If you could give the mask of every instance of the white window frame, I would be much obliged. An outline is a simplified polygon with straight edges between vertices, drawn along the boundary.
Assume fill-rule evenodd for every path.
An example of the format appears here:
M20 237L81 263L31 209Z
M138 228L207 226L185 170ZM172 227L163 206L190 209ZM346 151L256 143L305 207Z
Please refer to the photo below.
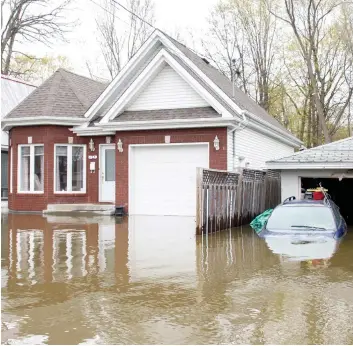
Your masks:
M54 145L54 168L53 172L54 178L53 177L54 184L53 189L55 194L86 194L86 177L87 173L86 168L86 145L82 144L74 144L58 143ZM67 147L67 191L56 191L56 155L57 148L62 146ZM83 190L79 191L72 191L72 147L83 147Z
M34 177L35 161L34 156L35 158L35 147L43 147L43 156L45 155L44 150L44 144L20 144L22 145L18 145L18 168L17 173L18 171L17 178L17 193L22 194L44 194L44 174L43 177L43 191L35 191L34 188ZM29 190L27 191L21 191L21 177L22 173L21 154L21 149L24 147L30 147L30 173ZM12 180L10 183L10 190L12 186ZM12 167L12 161L11 163L11 169ZM11 176L12 179L12 173L10 176Z

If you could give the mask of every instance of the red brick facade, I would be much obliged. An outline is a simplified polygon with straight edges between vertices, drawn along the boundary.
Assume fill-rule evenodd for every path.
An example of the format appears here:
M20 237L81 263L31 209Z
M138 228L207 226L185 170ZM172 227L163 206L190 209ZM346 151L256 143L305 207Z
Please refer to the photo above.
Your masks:
M67 127L57 126L31 126L27 127L16 127L11 130L9 136L13 157L9 157L9 178L12 164L12 193L9 180L9 209L16 211L41 211L47 209L47 204L74 203L99 203L99 144L106 143L106 137L93 137L95 148L94 152L90 152L88 144L91 137L79 137L72 133ZM123 205L128 212L128 163L129 157L128 144L150 144L165 143L165 136L170 136L170 143L187 143L210 142L210 168L227 170L227 128L205 128L200 129L161 130L121 132L111 137L111 142L116 143L116 138L121 138L124 148L122 153L116 150L116 205ZM68 137L73 137L73 144L83 144L87 145L86 156L86 193L75 193L60 194L54 193L54 144L68 144ZM44 194L18 193L17 181L18 145L23 144L28 144L28 137L32 137L32 144L44 144ZM97 155L95 173L90 173L88 155ZM220 141L220 150L216 151L213 146L213 140L217 134Z
M170 136L170 143L186 143L209 142L210 153L209 157L210 157L209 167L213 169L227 170L227 128L204 128L202 129L187 129L165 130L141 131L134 131L118 133L116 134L116 138L120 138L122 140L125 149L131 144L152 144L165 143L165 136ZM122 153L116 150L116 205L124 206L125 211L128 213L128 192L129 188L128 173L129 150L124 150ZM220 150L216 151L213 145L213 141L216 135L218 136L220 143Z

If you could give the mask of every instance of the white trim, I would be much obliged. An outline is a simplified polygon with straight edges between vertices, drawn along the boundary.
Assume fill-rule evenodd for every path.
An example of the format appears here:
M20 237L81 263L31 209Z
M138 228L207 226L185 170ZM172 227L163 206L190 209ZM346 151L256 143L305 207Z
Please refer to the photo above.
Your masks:
M115 199L112 201L103 200L102 197L102 188L101 171L101 167L103 167L102 162L102 148L105 147L110 147L113 149L115 149L115 143L102 143L104 144L99 144L99 157L98 178L99 196L99 202L115 202ZM115 170L116 168L116 162L115 164ZM116 185L116 180L115 182ZM114 178L116 179L116 177Z
M278 162L279 163L271 162L267 162L266 164L266 168L272 169L289 170L294 170L317 169L353 169L353 163L351 162L326 162L328 163L322 162L313 163L307 162L309 163L297 162L286 163Z
M230 118L233 116L206 90L183 68L180 65L165 49L161 49L158 53L141 73L137 77L124 92L117 101L104 116L100 122L102 124L114 119L117 116L127 107L145 86L150 81L162 70L166 63L172 67L180 76L186 82L219 113Z
M158 40L158 36L155 35L155 32L153 32L144 44L140 48L138 51L129 61L122 69L98 98L87 111L83 117L90 119L99 109L107 99L111 97L113 93L121 83L129 70L133 70L143 59L148 51L152 48L154 44L156 44Z
M133 184L132 183L132 166L131 162L132 156L132 149L136 147L155 147L160 146L158 147L165 146L163 147L178 146L191 146L189 145L196 146L203 146L207 145L207 148L208 162L210 166L210 143L208 142L188 142L186 143L168 143L170 144L164 143L142 144L132 144L128 145L128 202L129 212L134 211L132 195Z
M71 117L60 117L41 116L37 117L31 117L4 119L2 121L2 130L7 131L13 127L22 126L45 125L51 125L72 126L79 125L85 123L87 119L81 118L76 119Z
M17 194L44 194L45 187L45 183L44 178L45 172L43 175L43 191L35 191L34 188L34 179L35 157L35 152L34 148L37 147L43 147L43 165L44 163L45 153L44 148L44 144L19 144L18 146L17 169ZM29 159L30 165L29 186L29 190L27 191L22 191L21 188L22 162L21 164L21 148L23 148L24 147L29 147L30 149ZM11 164L11 169L12 167L12 162ZM11 181L11 185L12 187L12 183ZM12 178L12 173L11 176Z
M54 174L53 180L54 184L53 188L54 194L61 194L63 195L68 194L72 195L73 194L85 194L87 190L87 185L86 187L87 180L87 176L86 163L87 159L86 150L86 144L77 144L59 143L55 143L54 146L54 165L53 176ZM56 191L56 146L67 146L67 191ZM83 190L79 191L72 191L72 147L83 147Z
M11 145L10 152L10 193L13 193L13 148Z
M97 124L97 126L87 129L80 127L73 128L72 131L78 135L83 136L111 135L115 135L115 131L142 130L167 129L193 128L227 127L234 127L240 121L233 118L228 118L217 117L213 118L205 118L185 119L165 120L143 121L110 122L103 124Z

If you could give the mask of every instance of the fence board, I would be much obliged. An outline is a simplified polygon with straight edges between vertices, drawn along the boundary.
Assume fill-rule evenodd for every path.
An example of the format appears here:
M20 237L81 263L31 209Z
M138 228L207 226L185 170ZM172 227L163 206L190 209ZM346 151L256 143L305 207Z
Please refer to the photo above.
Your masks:
M197 234L208 233L213 233L222 230L249 223L253 218L267 209L272 208L280 203L280 173L273 171L262 171L243 169L240 173L203 169L199 168L197 174L197 183L196 196L197 200L196 231Z

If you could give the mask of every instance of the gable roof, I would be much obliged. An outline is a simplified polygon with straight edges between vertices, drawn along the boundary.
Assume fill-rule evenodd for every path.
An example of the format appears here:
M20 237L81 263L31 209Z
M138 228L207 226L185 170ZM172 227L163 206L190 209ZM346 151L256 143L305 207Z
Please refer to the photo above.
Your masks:
M64 117L83 118L86 111L94 102L103 91L107 85L73 73L64 69L60 68L40 86L36 89L22 102L7 115L5 119L12 119L36 117Z
M1 75L1 118L2 118L18 105L21 102L37 87L26 82L16 79L11 76Z
M266 162L267 166L272 168L281 167L291 169L296 168L300 169L303 167L317 166L324 167L333 166L350 168L353 169L353 136L341 140L298 152L290 156L284 157L279 159Z
M217 69L209 63L208 63L201 57L195 53L190 49L181 43L177 41L168 35L164 33L163 34L168 37L171 42L189 59L209 78L230 98L232 99L235 104L244 109L252 113L260 118L265 121L270 123L276 127L289 133L291 133L273 117L270 115L248 95L241 90L237 87L234 87L234 98L233 95L233 85L230 79L223 74Z
M112 125L117 122L122 113L126 118L126 109L134 97L138 97L138 93L134 91L142 85L152 74L153 68L159 68L158 62L161 57L187 79L216 111L224 117L232 119L234 125L241 124L252 127L256 130L280 140L294 147L298 147L303 143L270 115L239 88L235 88L234 97L232 82L225 76L201 57L185 46L159 30L155 30L135 55L113 80L107 88L89 109L85 115L89 123L74 130L79 135L89 130L91 134L94 127L98 131L106 126L108 122Z

